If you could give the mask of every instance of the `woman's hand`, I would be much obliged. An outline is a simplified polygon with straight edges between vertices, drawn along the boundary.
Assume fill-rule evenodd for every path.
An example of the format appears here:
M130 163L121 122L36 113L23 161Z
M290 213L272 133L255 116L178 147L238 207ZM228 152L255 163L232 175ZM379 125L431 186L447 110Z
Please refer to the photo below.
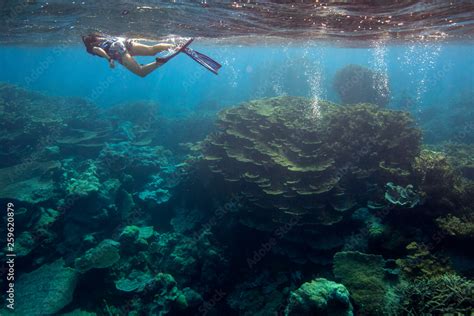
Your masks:
M113 59L111 59L110 58L109 63L110 68L114 69L115 68L115 64Z

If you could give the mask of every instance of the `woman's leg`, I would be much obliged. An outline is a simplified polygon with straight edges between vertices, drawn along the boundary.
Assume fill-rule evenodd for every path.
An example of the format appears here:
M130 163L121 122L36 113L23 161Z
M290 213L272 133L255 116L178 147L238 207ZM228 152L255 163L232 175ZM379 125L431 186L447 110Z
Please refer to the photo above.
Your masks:
M122 60L122 64L129 70L135 74L141 77L145 77L156 69L163 64L157 61L150 63L146 65L142 65L138 64L134 58L128 53L127 53L123 55Z
M132 55L143 56L153 56L160 52L164 51L170 48L175 47L175 45L162 43L151 46L146 45L134 42L132 42L132 44L129 50Z

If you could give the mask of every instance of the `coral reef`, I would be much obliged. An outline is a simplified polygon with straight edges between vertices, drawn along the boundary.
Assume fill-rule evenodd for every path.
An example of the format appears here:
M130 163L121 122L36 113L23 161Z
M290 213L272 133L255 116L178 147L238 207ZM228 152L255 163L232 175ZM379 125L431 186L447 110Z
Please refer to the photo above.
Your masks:
M336 91L341 99L342 103L346 104L369 103L384 106L390 101L390 93L388 79L385 75L381 74L359 65L348 65L337 72L334 78L333 87Z
M0 120L0 146L3 150L0 154L0 168L10 166L22 162L35 162L40 159L49 160L51 154L50 149L56 145L61 153L74 133L79 140L74 142L74 153L81 155L80 147L87 148L92 143L98 143L98 146L102 146L98 138L107 134L110 127L105 120L101 120L96 107L83 99L73 98L63 98L47 96L36 92L27 91L16 86L0 82L0 103L2 107L2 120ZM86 137L88 142L84 141Z
M407 114L382 109L374 105L364 104L348 107L341 107L321 101L318 105L319 116L311 115L313 108L310 100L292 97L282 97L249 102L221 113L218 122L220 131L206 140L203 145L203 157L212 172L220 176L229 187L239 188L253 207L265 210L251 214L253 220L268 224L272 222L285 222L294 217L301 217L300 224L308 223L330 225L338 222L343 218L344 212L352 209L355 204L351 190L359 180L362 186L369 180L376 184L384 176L394 178L394 170L401 170L396 174L400 178L409 171L420 146L420 132L414 127L414 123ZM392 130L398 130L397 135L393 134Z
M291 316L294 315L323 315L346 316L352 316L353 314L352 307L348 290L342 285L322 278L318 278L310 282L305 283L296 290L290 293L289 302L285 310L285 315Z
M474 183L472 179L472 145L447 144L421 148L421 134L409 114L369 104L345 106L295 97L285 97L257 100L224 110L216 117L214 111L221 106L201 104L206 113L181 113L189 116L162 117L155 103L141 102L100 109L83 100L50 97L0 83L0 110L7 120L0 120L0 201L15 203L15 252L18 259L17 299L18 314L31 315L285 315L393 315L467 312L472 305L473 255L467 250L473 237ZM47 139L39 139L38 135L52 135Z

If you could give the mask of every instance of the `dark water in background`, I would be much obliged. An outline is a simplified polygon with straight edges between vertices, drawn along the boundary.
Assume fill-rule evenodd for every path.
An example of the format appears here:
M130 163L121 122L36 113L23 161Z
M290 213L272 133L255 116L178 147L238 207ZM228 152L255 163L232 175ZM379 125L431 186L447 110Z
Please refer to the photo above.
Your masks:
M16 203L17 315L120 315L416 315L446 312L472 313L474 309L474 257L470 248L474 239L474 2L470 1L258 1L80 1L0 0L0 201ZM112 71L104 60L85 53L79 37L92 30L143 39L146 43L178 36L197 37L191 47L212 57L224 65L216 77L182 54L146 78L138 78L119 65ZM309 202L306 196L324 184L324 176L298 169L302 176L295 179L294 170L276 167L270 162L251 166L237 154L249 144L236 142L234 129L258 144L261 151L273 146L313 154L313 145L319 141L327 152L316 154L310 161L335 159L334 174L341 181ZM341 121L331 117L330 135L317 130L307 135L307 126L324 126L325 101L344 103L334 83L338 72L349 65L360 65L379 75L362 93L390 91L384 109L339 106ZM309 183L299 198L279 196L282 183ZM272 183L270 193L264 194L244 181L259 176ZM328 293L329 307L319 306L304 294L313 291ZM335 295L336 285L314 280L320 277L346 286ZM2 302L7 298L5 276L2 269ZM256 100L259 111L238 104ZM436 300L456 293L439 306ZM268 108L279 108L279 113L267 114ZM303 209L316 217L296 214ZM220 147L229 145L228 158ZM139 57L140 62L150 61L152 57ZM233 107L238 112L219 112ZM341 143L348 148L338 152Z

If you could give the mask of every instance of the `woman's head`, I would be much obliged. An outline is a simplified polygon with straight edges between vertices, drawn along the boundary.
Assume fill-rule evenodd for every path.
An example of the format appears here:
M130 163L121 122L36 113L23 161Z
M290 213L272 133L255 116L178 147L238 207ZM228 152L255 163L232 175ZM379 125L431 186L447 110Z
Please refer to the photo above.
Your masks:
M84 36L82 36L82 39L88 53L93 54L94 54L93 49L93 48L97 46L99 42L101 37L100 34L96 33L91 33L91 34Z

